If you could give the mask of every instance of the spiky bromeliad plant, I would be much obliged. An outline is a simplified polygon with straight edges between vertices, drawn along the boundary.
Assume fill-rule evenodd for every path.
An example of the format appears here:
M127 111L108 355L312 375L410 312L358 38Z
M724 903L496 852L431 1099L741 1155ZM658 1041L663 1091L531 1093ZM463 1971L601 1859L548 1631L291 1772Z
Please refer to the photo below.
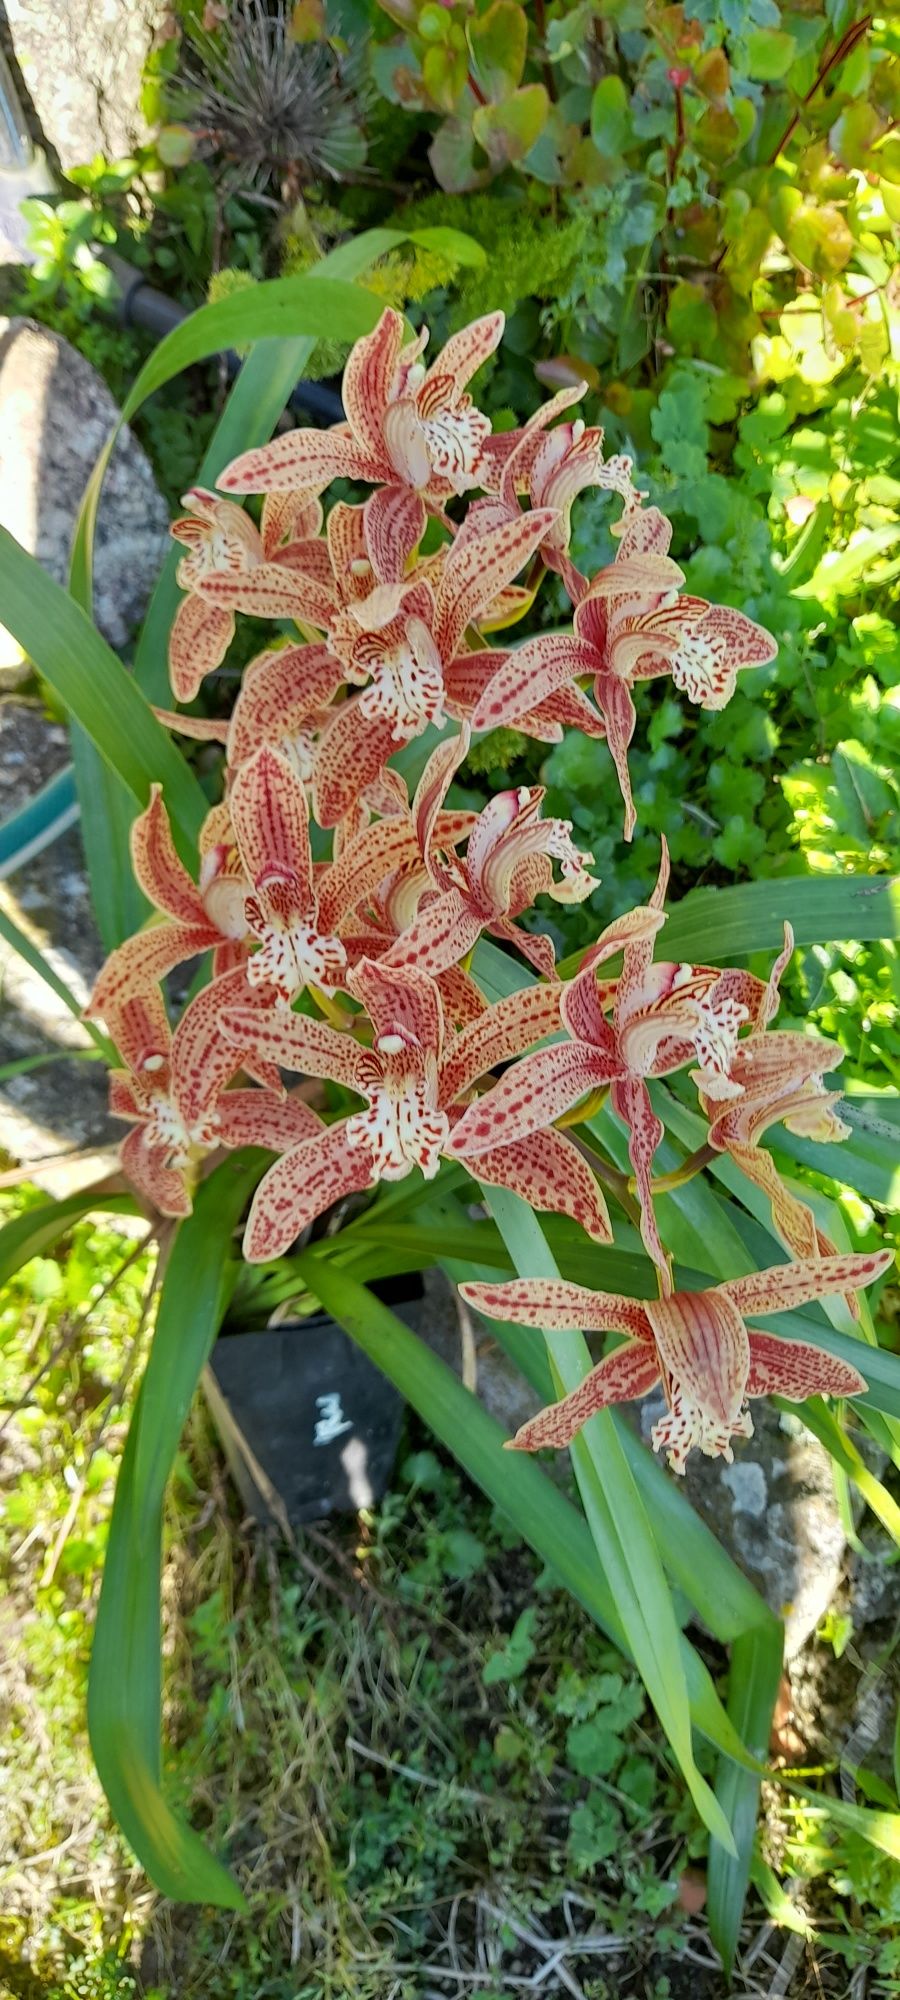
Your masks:
M566 822L544 815L540 790L502 791L477 814L454 805L451 787L473 733L500 723L552 744L569 727L597 740L597 783L618 786L628 835L636 820L627 767L643 680L668 675L697 704L726 704L739 671L772 659L775 642L740 612L685 594L665 518L571 409L580 392L563 390L521 429L493 437L469 384L503 337L499 313L463 329L430 364L399 318L345 281L396 240L383 230L338 253L310 277L259 286L197 314L148 363L125 414L188 361L236 340L255 342L174 536L178 546L153 600L131 680L69 598L6 536L0 549L4 617L71 709L100 925L112 948L88 1010L92 1033L111 1058L111 1108L128 1123L121 1164L137 1203L177 1224L154 1339L119 1481L93 1659L90 1720L97 1764L117 1817L159 1887L177 1898L239 1903L236 1883L165 1803L159 1776L159 1580L161 1501L185 1414L236 1277L235 1238L281 1296L313 1295L345 1325L639 1669L710 1837L710 1916L723 1956L732 1954L750 1863L754 1807L781 1659L781 1627L613 1407L661 1383L667 1407L652 1442L677 1474L692 1448L729 1458L756 1396L839 1399L809 1413L844 1468L862 1465L869 1497L890 1522L892 1505L845 1434L850 1414L896 1453L900 1364L878 1347L863 1292L890 1260L835 1244L763 1142L774 1125L836 1141L844 1132L823 1079L839 1050L776 1026L779 976L798 939L895 934L889 885L824 881L698 893L665 915L667 853L645 904L619 914L576 965L557 968L552 941L528 916L537 897L583 901L595 882ZM365 1285L416 1260L450 1269L548 1405L513 1441ZM346 423L266 440L317 333L356 341L344 378ZM271 640L245 670L229 719L184 712L248 615L272 622ZM588 579L568 555L571 500L590 484L612 493L616 559ZM561 579L574 607L573 628L505 642L549 569ZM0 1268L10 1269L65 1229L72 1201L31 1211L0 1238ZM726 1706L676 1616L673 1585L732 1653ZM220 797L210 808L171 734L221 743ZM835 1801L848 1824L898 1855L900 1818ZM569 1502L529 1453L570 1444L580 1499ZM89 604L91 526L102 465L88 498L74 556L73 593ZM361 1198L353 1222L310 1245L307 1226L351 1191ZM192 961L198 976L174 1027L161 982ZM694 1759L697 1733L720 1753L715 1790ZM145 917L130 921L125 827ZM695 1086L694 1114L667 1087L676 1072ZM768 978L732 962L770 951ZM322 502L336 479L368 496ZM581 1329L613 1337L595 1362ZM293 1080L316 1079L314 1111ZM263 495L258 522L242 496Z

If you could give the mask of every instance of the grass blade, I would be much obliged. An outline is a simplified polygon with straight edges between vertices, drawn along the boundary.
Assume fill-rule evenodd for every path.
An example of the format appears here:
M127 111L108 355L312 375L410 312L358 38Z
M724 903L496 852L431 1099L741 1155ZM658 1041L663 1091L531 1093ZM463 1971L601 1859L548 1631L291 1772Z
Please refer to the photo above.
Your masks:
M717 1840L711 1841L708 1866L708 1917L711 1935L727 1972L731 1969L740 1929L753 1857L761 1779L724 1756L717 1772L716 1795L731 1827L735 1850L732 1854ZM729 1680L728 1713L742 1739L761 1764L765 1762L783 1663L783 1627L772 1615L735 1638L732 1647Z
M42 1254L57 1243L73 1223L92 1213L137 1214L141 1212L136 1199L126 1192L103 1194L87 1189L59 1199L40 1203L13 1218L0 1229L0 1287L5 1286L13 1275L33 1257Z
M231 1238L260 1165L259 1155L244 1153L224 1162L197 1191L192 1215L179 1227L163 1283L153 1341L118 1480L91 1659L88 1704L89 1733L98 1773L115 1818L160 1892L179 1900L242 1909L244 1900L231 1875L169 1807L161 1790L161 1663L160 1576L164 1490L196 1384L222 1321L236 1267L230 1260Z

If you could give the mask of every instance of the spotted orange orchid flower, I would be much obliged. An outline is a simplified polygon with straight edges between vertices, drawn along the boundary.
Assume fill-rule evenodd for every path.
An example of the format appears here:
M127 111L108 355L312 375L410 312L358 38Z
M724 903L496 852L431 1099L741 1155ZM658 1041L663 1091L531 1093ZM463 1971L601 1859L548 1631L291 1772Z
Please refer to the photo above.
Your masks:
M448 1041L439 988L427 974L363 959L347 977L346 985L371 1025L372 1046L309 1017L226 1007L219 1016L222 1034L264 1062L334 1081L362 1096L365 1106L282 1156L264 1177L254 1197L243 1250L249 1262L262 1262L285 1252L300 1232L330 1205L349 1194L405 1177L417 1166L428 1179L437 1173L458 1107L480 1075L559 1026L557 988L538 985L495 1003ZM511 1189L536 1206L575 1218L596 1241L610 1241L609 1218L600 1188L576 1147L559 1132L529 1135L479 1160L479 1177Z
M449 496L463 494L478 486L483 447L491 431L490 421L475 406L466 390L472 377L499 345L504 325L503 313L488 314L452 336L430 369L420 359L428 340L427 329L405 344L403 316L388 307L371 334L355 342L345 369L342 394L347 420L328 431L295 430L239 456L219 477L219 487L226 493L274 492L300 489L320 494L335 479L361 480L387 489L401 487L422 495L431 507L441 508Z
M458 738L440 750L430 763L433 780L426 811L419 810L419 833L422 857L437 894L429 895L387 955L388 964L416 966L435 976L460 963L485 929L499 941L512 944L547 977L555 977L555 953L551 939L523 931L515 921L542 892L561 902L581 902L598 884L587 868L593 857L579 852L572 843L571 822L541 817L544 789L521 787L500 792L469 825L465 859L442 853L442 801L455 771L467 753L470 738L465 727ZM554 880L553 861L559 863L561 880Z
M573 603L577 603L588 589L588 581L574 565L569 554L572 504L588 486L616 493L624 503L623 519L611 529L618 536L626 527L633 512L647 496L634 487L632 459L622 454L605 458L603 428L586 426L582 418L569 419L550 430L550 421L585 392L586 384L582 383L562 390L510 439L498 482L499 507L510 516L518 512L518 496L524 493L532 507L549 507L556 513L556 522L543 541L541 553L544 564L559 574ZM502 436L492 444L502 446Z
M182 504L190 511L171 525L172 536L187 549L175 572L179 587L187 593L176 613L169 639L170 682L177 702L188 702L195 697L203 679L221 665L235 632L235 609L254 610L261 616L276 617L302 615L303 595L291 581L292 546L283 539L292 534L302 542L318 533L323 513L317 500L299 492L270 497L264 505L259 531L242 508L199 486L184 495ZM223 601L215 596L217 579L225 579L230 593Z
M630 1158L640 1204L642 1237L666 1291L671 1291L671 1272L652 1206L652 1162L665 1130L652 1105L647 1080L668 1075L696 1061L699 1086L726 1100L740 1093L730 1074L740 1027L761 1007L765 984L742 970L654 961L654 941L666 918L663 907L668 877L668 851L664 842L659 876L649 903L612 922L586 955L579 975L562 989L561 1017L568 1039L524 1057L488 1093L470 1106L453 1133L450 1149L456 1158L477 1160L481 1150L505 1144L507 1137L544 1128L597 1088L609 1086L611 1106L628 1129ZM621 951L624 958L620 977L598 988L595 968ZM607 1021L603 1005L612 1000L612 1017Z
M767 1033L777 1010L780 978L792 954L794 941L791 925L785 924L784 947L772 970L750 1033L736 1044L728 1072L728 1091L724 1098L703 1087L699 1077L701 1105L709 1121L709 1143L718 1151L726 1151L738 1167L770 1200L774 1225L792 1255L805 1260L836 1254L833 1242L817 1225L811 1209L790 1191L760 1140L770 1125L778 1122L797 1135L827 1143L848 1138L850 1129L836 1114L841 1093L826 1090L823 1077L840 1066L845 1053L839 1045L818 1036L784 1030Z
M279 1152L320 1131L320 1121L307 1105L283 1091L277 1070L259 1069L263 1088L226 1088L239 1068L248 1066L242 1050L219 1033L220 1009L248 995L242 969L236 969L212 982L190 1002L173 1034L159 987L150 988L110 1009L109 1025L124 1066L110 1073L110 1111L134 1126L120 1148L122 1168L139 1192L164 1215L178 1217L191 1213L192 1188L203 1159L219 1149L255 1145Z
M566 1446L592 1416L609 1405L641 1398L661 1382L669 1409L650 1435L655 1450L666 1452L671 1469L682 1474L691 1449L732 1462L731 1438L753 1435L747 1400L773 1394L798 1403L815 1394L847 1397L866 1393L866 1380L856 1367L809 1343L783 1338L745 1324L746 1318L780 1312L875 1282L892 1264L891 1251L780 1265L728 1281L702 1292L680 1292L652 1301L599 1292L562 1280L516 1280L494 1284L466 1283L459 1288L468 1303L490 1317L534 1328L623 1332L628 1338L589 1372L578 1388L522 1426L511 1443L516 1450Z
M541 634L510 652L486 687L471 718L475 731L513 724L563 687L590 675L625 806L624 838L630 840L637 824L626 757L637 719L631 690L636 681L670 674L679 690L706 709L721 709L733 695L738 671L770 661L778 650L772 636L742 613L695 596L680 595L685 575L668 554L672 526L657 508L633 509L626 520L614 561L593 578L576 607L573 634Z

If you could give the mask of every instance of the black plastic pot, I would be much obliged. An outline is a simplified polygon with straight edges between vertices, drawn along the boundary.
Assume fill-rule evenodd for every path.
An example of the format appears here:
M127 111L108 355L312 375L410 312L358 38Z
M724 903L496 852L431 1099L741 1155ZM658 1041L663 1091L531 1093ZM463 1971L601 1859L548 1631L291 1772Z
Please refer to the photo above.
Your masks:
M204 1391L234 1481L248 1512L262 1524L297 1525L338 1512L353 1512L378 1502L390 1480L404 1412L404 1400L331 1317L319 1315L259 1331L226 1331L217 1341L204 1376ZM414 1277L375 1288L404 1322L415 1329L420 1324L424 1303L421 1281Z

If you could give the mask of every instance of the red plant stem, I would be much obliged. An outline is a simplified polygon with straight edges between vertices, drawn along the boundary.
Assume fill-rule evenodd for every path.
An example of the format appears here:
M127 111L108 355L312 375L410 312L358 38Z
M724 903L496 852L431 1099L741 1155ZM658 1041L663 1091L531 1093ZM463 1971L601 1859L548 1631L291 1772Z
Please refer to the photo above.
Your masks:
M780 138L767 164L773 165L789 141L800 121L802 111L811 101L832 70L850 54L858 42L868 31L872 24L873 16L866 16L850 26L820 68L810 88L801 101Z
M488 101L485 94L470 68L468 75L468 83L477 103L481 106L486 105Z

